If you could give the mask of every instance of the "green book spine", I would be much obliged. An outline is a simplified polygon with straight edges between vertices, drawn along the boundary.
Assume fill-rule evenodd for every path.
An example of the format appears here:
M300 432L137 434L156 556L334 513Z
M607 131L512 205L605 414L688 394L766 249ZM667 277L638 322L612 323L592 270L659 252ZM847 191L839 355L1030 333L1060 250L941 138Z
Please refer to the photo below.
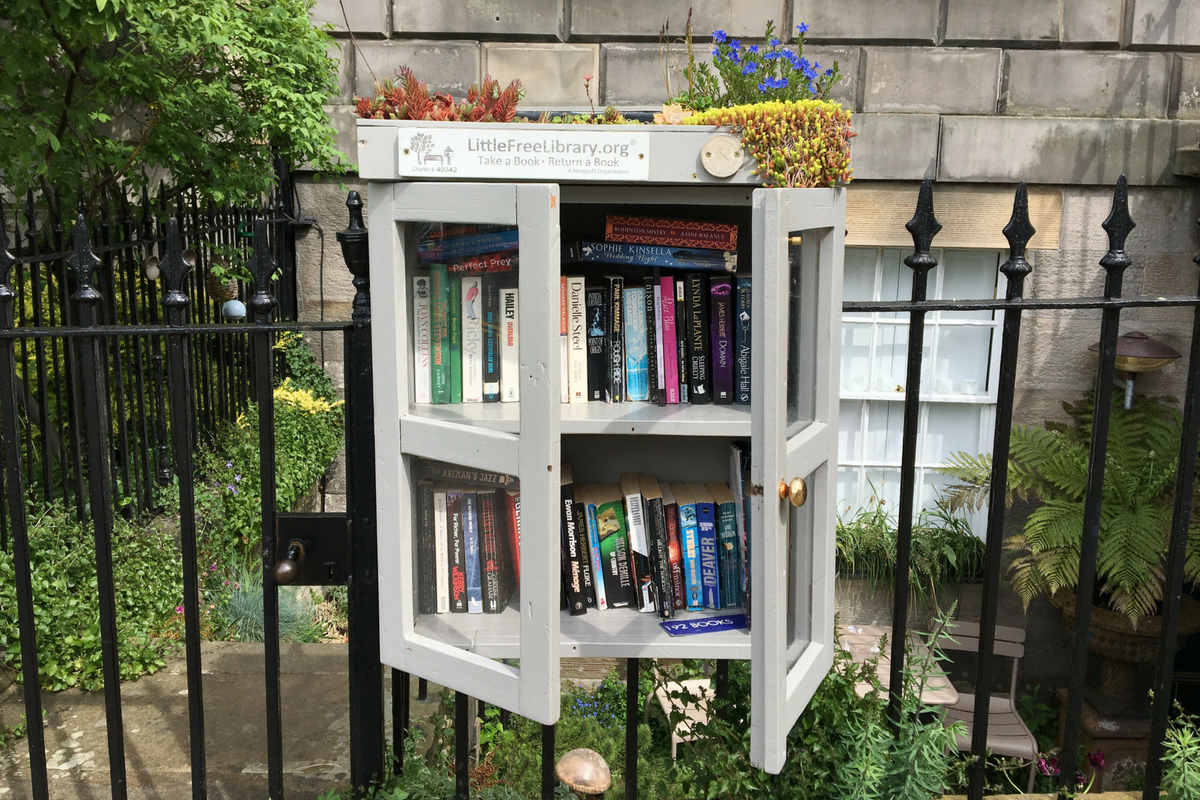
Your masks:
M740 570L739 565L738 534L736 516L736 504L729 502L718 505L718 521L717 525L720 587L723 608L732 608L739 606L741 595L739 581Z
M633 603L636 608L636 599L631 568L628 534L623 511L623 501L619 499L613 502L604 503L596 506L596 517L600 541L600 552L603 565L607 599L609 608L629 606Z
M461 281L452 278L448 280L449 288L448 316L449 322L449 375L450 403L462 403L462 326Z
M451 403L450 384L449 333L450 304L449 289L451 282L449 278L447 265L442 264L433 264L430 271L431 279L431 395L433 403Z

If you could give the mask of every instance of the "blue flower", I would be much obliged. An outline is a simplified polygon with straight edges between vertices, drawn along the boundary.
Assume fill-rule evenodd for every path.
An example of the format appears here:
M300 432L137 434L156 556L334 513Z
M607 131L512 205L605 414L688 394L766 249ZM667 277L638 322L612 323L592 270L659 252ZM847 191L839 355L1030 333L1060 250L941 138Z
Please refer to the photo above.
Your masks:
M741 73L743 75L749 75L755 72L758 68L758 64L752 61L747 61L742 68Z
M759 45L752 45L747 48L747 52L751 54L757 54L759 51Z
M736 51L741 49L742 44L740 39L731 39L729 42L730 46Z
M718 47L713 47L712 54L715 59L720 60L720 51Z
M773 47L778 47L781 43L779 39L773 38L769 40L769 45Z
M831 68L825 70L825 76L830 77L833 75L833 71Z
M764 54L764 60L776 60L783 57L787 51L769 51Z
M760 91L766 91L770 89L775 89L788 87L789 80L785 77L776 78L772 77L767 77L758 87Z
M732 63L737 64L741 64L741 54L739 49L735 47L731 52L731 59Z
M796 26L801 34L806 33L809 29L808 23L802 23Z
M725 43L727 38L727 33L723 30L715 30L713 33L713 37L716 42L721 43Z

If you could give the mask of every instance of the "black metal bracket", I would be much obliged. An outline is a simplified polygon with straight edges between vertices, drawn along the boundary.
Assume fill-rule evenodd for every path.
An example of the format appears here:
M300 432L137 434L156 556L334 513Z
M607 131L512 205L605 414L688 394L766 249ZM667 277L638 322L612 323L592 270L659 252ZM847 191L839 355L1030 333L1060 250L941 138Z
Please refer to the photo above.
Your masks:
M322 513L282 513L276 515L275 558L277 564L288 559L290 545L295 539L304 542L303 553L296 561L297 573L289 585L322 586L347 584L349 578L351 557L350 517L344 514Z

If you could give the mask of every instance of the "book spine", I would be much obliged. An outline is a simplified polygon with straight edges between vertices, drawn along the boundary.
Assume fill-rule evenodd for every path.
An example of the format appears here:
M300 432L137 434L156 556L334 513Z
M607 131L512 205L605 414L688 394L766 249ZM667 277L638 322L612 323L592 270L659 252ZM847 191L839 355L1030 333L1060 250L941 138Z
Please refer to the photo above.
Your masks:
M561 363L560 401L564 403L569 402L569 338L567 277L560 277L560 329Z
M484 349L482 279L477 277L461 279L462 348L463 402L470 403L483 402L483 387L485 354Z
M499 613L502 609L501 601L505 593L502 586L503 576L501 570L501 542L498 536L499 520L497 514L495 493L489 492L478 494L480 529L480 554L483 609L484 613Z
M607 327L606 288L602 286L587 286L585 290L587 341L587 382L588 386L587 397L589 401L604 401L606 357L605 346Z
M448 280L449 290L449 314L449 359L450 377L449 381L450 395L450 404L462 403L462 319L460 310L462 301L461 282L452 278Z
M583 562L587 560L587 556L579 550L580 538L578 528L582 522L576 515L576 509L579 504L575 504L572 484L563 484L560 489L560 509L564 589L570 614L576 616L586 613L587 603L583 583Z
M680 278L674 278L675 294L675 319L677 352L676 357L679 373L679 400L681 404L689 402L690 362L688 340L688 325L687 308L685 298L685 282Z
M666 350L675 346L673 340L668 343L665 337L663 313L663 299L661 278L656 276L653 281L653 287L656 345L656 362L658 378L659 405L664 406L668 404L668 395L666 389Z
M420 477L442 482L450 482L475 486L502 488L517 488L518 480L513 476L431 460L423 459L420 463Z
M519 352L519 313L518 290L514 288L500 289L499 297L502 325L499 332L501 356L500 367L500 398L502 402L518 402L520 397Z
M437 262L483 254L517 250L519 246L518 230L514 227L510 229L479 234L433 239L418 242L418 258L421 263Z
M689 273L686 277L686 298L688 313L689 377L689 399L692 404L706 404L711 402L711 393L708 339L708 320L705 275L698 273Z
M636 607L640 613L654 613L657 609L657 592L653 578L653 571L648 557L636 552L630 549L630 572L633 583L633 595L636 601Z
M520 494L507 490L504 494L505 505L506 531L508 535L509 551L509 562L512 566L515 582L518 589L520 585L521 565L521 548Z
M451 611L455 613L467 613L467 600L466 543L463 529L462 492L452 492L447 495L450 554L449 552L450 600Z
M625 369L624 340L625 330L623 284L623 279L618 276L610 276L608 282L609 316L606 343L609 364L606 376L606 402L617 403L626 401L625 386Z
M704 607L701 581L700 558L696 509L695 504L680 504L679 509L679 517L682 552L682 562L684 577L685 600L687 611L700 610Z
M715 513L713 503L697 502L696 507L700 560L701 580L704 608L721 609L718 563L718 548L715 525Z
M607 530L600 538L599 542L601 559L604 566L604 580L609 608L626 607L636 602L633 579L631 572L631 560L627 530L624 524L623 502L617 501L591 507L597 522L598 535L600 521L604 520L606 525L616 522L616 528Z
M686 248L677 248L638 244L583 241L570 249L569 257L573 260L585 263L599 263L695 270L729 273L736 271L737 254L733 251L721 251Z
M450 280L444 265L435 264L431 267L430 280L431 308L431 384L432 402L442 404L450 402L450 372L449 331L450 301L449 286Z
M738 277L736 281L735 326L735 359L734 400L736 404L749 405L751 401L751 328L752 286L750 277Z
M625 354L626 394L629 401L646 401L649 396L648 356L644 309L644 290L641 286L624 289L625 327Z
M675 610L682 610L687 607L683 563L683 554L679 524L679 510L677 505L673 504L664 508L667 534L667 553L671 582L671 595L673 599L673 606Z
M660 279L659 289L661 296L660 311L662 322L663 337L659 347L663 360L663 385L668 405L680 403L679 392L679 368L674 297L674 279L670 277Z
M648 399L651 403L658 404L660 385L659 375L660 371L660 357L657 344L658 340L657 331L655 296L655 280L649 276L644 279L644 289L643 293L647 349Z
M467 613L479 613L483 612L480 554L478 498L475 492L463 493L462 510L466 565L465 569L467 581Z
M597 585L597 575L594 558L592 554L588 520L585 505L581 502L574 502L575 524L575 550L580 561L580 568L581 588L586 608L595 609L599 608L600 590Z
M450 611L450 574L447 511L447 497L445 491L438 491L433 494L434 516L434 530L436 582L436 613L446 613Z
M580 277L568 277L569 341L569 386L571 403L587 403L587 344L585 290L584 279Z
M688 247L718 250L734 250L737 245L737 225L725 223L699 222L609 214L606 219L605 238L606 242L623 242L658 245L672 247Z
M625 519L627 524L628 538L635 594L640 611L654 611L656 601L656 593L653 589L652 574L650 563L650 543L644 503L639 487L635 480L631 491L626 492L626 487L622 485L625 507Z
M433 492L431 484L422 482L417 484L417 533L418 589L419 613L427 614L436 613L437 591Z
M723 608L733 608L739 606L740 590L740 567L739 560L738 527L736 519L736 502L720 503L717 509L718 518L717 523L721 599Z
M671 570L671 564L665 511L661 497L644 501L648 527L650 550L650 563L657 604L657 610L660 618L667 619L674 617L674 586Z
M493 276L511 272L518 269L519 261L518 250L514 249L494 253L468 256L444 261L451 277Z
M432 403L432 377L431 372L432 350L432 331L430 285L431 281L430 276L422 275L413 278L414 377L414 403Z
M596 600L596 607L600 610L607 610L609 606L607 595L606 571L602 557L599 533L595 516L595 506L590 504L577 503L577 512L582 508L585 524L586 524L592 575Z
M491 278L483 278L482 282L483 304L483 360L482 393L484 402L499 402L501 389L501 327L500 290L495 280Z
M719 404L732 404L734 397L734 349L732 315L732 280L726 276L714 276L709 285L710 305L711 376L713 402Z

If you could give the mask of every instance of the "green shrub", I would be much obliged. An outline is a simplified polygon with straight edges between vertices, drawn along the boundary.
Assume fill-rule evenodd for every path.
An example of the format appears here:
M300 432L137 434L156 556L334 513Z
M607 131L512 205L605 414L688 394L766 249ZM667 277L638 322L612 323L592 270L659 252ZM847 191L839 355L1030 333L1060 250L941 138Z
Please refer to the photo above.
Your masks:
M228 582L225 592L214 603L213 616L216 627L233 640L245 642L261 642L265 641L263 590L260 570L242 569L234 573L234 580ZM279 640L283 642L319 642L324 629L315 622L311 594L306 588L298 591L283 586L278 593Z
M1166 794L1166 800L1195 800L1200 797L1200 718L1181 714L1174 722L1168 731L1164 753L1164 770L1162 787Z
M95 552L91 526L76 522L73 511L54 505L29 520L30 556L41 686L46 689L57 690L73 687L94 690L103 686ZM183 593L181 560L175 541L157 525L140 525L117 518L114 524L112 546L120 670L123 681L156 671L164 665L163 656L179 623ZM13 555L0 551L0 652L4 663L20 672L21 660Z

